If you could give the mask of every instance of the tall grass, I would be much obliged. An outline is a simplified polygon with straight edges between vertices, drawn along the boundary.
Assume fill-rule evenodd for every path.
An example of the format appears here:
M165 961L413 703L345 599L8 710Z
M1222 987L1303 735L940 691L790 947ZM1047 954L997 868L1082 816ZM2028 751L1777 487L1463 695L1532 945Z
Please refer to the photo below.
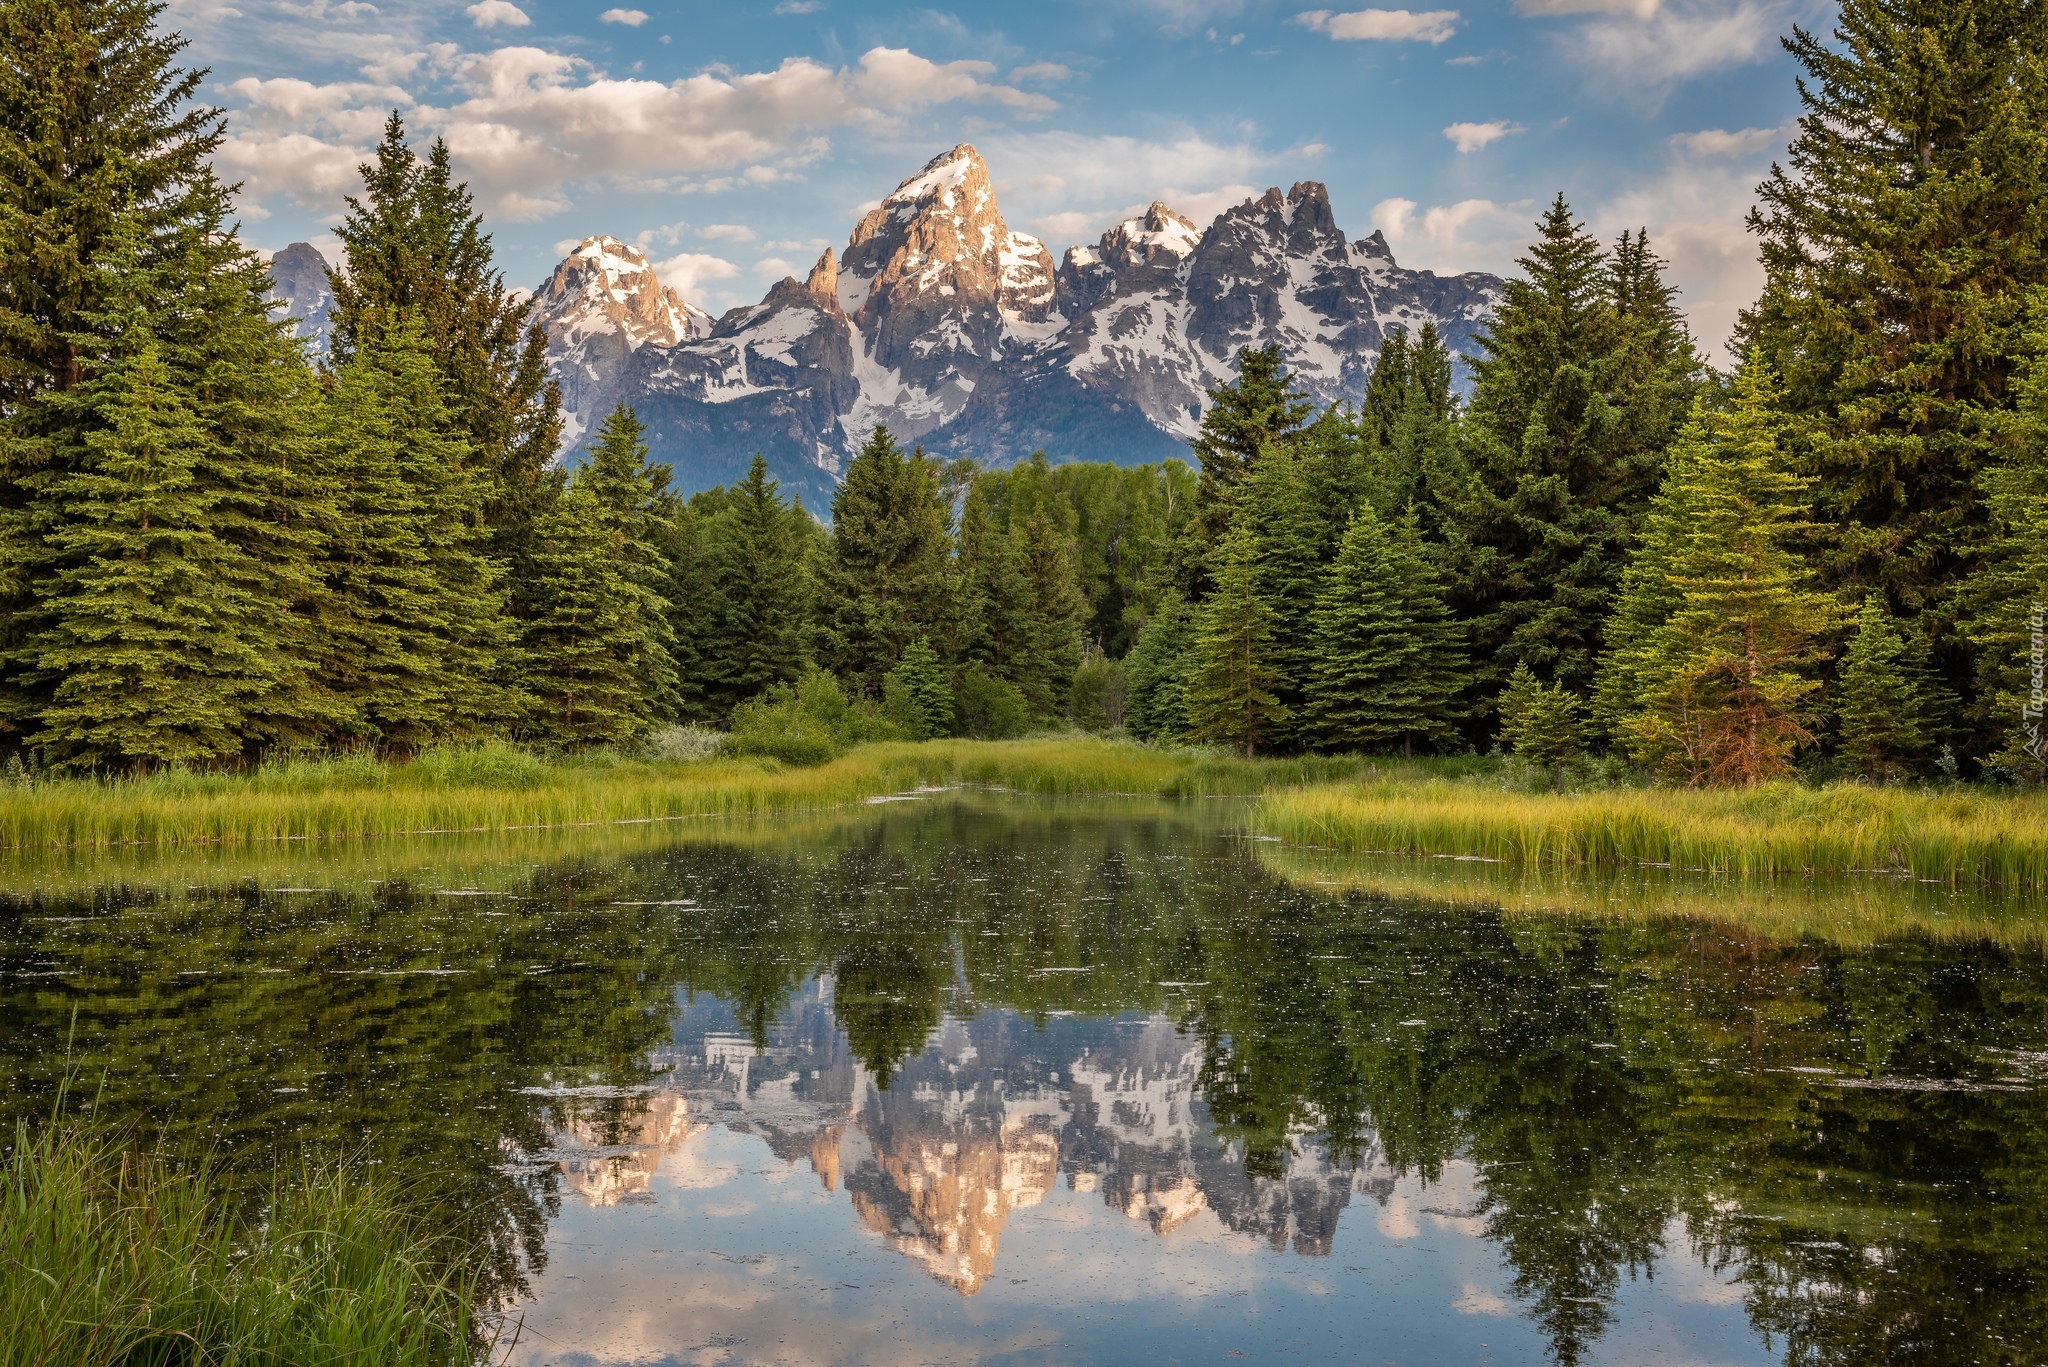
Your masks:
M180 1174L91 1132L54 1126L19 1131L5 1170L0 1209L0 1360L21 1367L141 1367L197 1363L258 1367L371 1364L422 1367L474 1362L487 1353L474 1337L468 1290L455 1274L434 1271L433 1248L419 1238L385 1189L328 1167L279 1192L260 1222L239 1218L212 1189L206 1174Z
M1950 884L1982 883L2029 888L2048 887L2048 795L2008 796L1982 792L1875 789L1853 785L1807 788L1786 784L1741 791L1600 791L1572 794L1522 794L1483 784L1433 781L1336 784L1268 795L1255 809L1258 828L1289 843L1351 851L1469 855L1528 865L1609 867L1636 864L1745 875L1791 875L1882 870Z
M873 743L818 767L796 768L762 757L669 761L605 754L546 759L509 746L490 745L432 752L407 764L385 764L366 757L280 763L242 774L166 772L139 779L58 781L0 788L0 850L92 849L126 845L190 845L522 829L821 809L926 786L974 782L1045 794L1139 794L1186 796L1256 793L1275 786L1360 772L1361 761L1243 761L1083 737L1054 737L1008 742Z

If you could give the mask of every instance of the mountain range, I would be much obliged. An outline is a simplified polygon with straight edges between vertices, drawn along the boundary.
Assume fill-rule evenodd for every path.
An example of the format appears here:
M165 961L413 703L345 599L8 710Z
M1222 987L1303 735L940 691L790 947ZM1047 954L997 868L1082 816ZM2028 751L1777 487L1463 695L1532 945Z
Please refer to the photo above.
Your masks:
M1454 352L1467 355L1501 297L1502 281L1482 272L1445 276L1398 266L1381 232L1351 242L1337 226L1324 185L1306 181L1241 202L1202 227L1160 202L1056 260L1043 241L1007 227L982 157L965 143L935 158L861 217L841 254L827 248L803 281L784 277L760 301L714 318L661 284L643 251L612 236L587 237L535 292L535 320L548 329L550 362L563 391L566 449L573 451L620 401L635 407L654 457L669 464L686 492L739 478L755 452L817 512L825 510L844 464L877 423L936 454L1005 466L1032 454L1133 463L1186 454L1212 388L1231 379L1239 348L1278 344L1300 386L1322 404L1359 400L1388 331L1434 322ZM272 262L278 297L318 348L329 294L312 247L295 243Z

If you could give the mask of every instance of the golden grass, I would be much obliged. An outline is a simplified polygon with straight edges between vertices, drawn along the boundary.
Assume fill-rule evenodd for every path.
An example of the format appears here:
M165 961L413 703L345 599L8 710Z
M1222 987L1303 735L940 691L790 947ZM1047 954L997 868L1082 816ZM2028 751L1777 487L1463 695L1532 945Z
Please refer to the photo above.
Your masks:
M1626 790L1532 795L1474 782L1371 781L1317 786L1267 796L1255 807L1258 828L1291 844L1348 851L1479 856L1528 867L1657 865L1722 874L1778 876L1882 870L1952 885L1979 883L2024 888L2048 888L2048 796L1834 786L1816 789L1779 784L1745 791Z

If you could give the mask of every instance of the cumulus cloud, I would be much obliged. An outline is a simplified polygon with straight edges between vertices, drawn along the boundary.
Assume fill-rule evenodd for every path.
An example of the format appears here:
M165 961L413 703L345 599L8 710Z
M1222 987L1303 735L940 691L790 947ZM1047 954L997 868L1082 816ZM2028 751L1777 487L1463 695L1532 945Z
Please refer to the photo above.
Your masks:
M1029 114L1056 108L1051 98L996 81L994 65L978 61L934 62L905 49L873 48L852 65L834 68L807 58L790 58L771 71L711 71L670 82L608 77L579 57L517 45L483 53L429 52L426 63L452 92L446 104L416 100L393 86L362 82L318 85L296 80L238 81L227 88L240 102L221 156L227 169L247 184L245 199L253 204L282 193L314 207L333 207L376 137L386 110L400 108L412 129L442 136L486 209L495 215L534 218L567 206L572 185L602 181L653 192L708 191L781 179L826 153L833 128L888 131L904 116L940 104L991 104Z
M1749 155L1779 143L1786 135L1786 129L1775 128L1748 128L1733 132L1717 129L1708 129L1674 136L1671 141L1676 147L1700 157L1721 157Z
M1503 204L1487 199L1468 199L1449 205L1422 208L1414 199L1388 198L1375 205L1370 214L1372 224L1384 234L1398 261L1410 267L1449 273L1476 270L1502 271L1533 234L1534 204L1521 202Z
M737 265L717 256L699 253L683 253L650 263L661 284L674 289L686 299L695 300L702 294L705 286L711 281L737 278L742 273Z
M1018 67L1011 71L1008 79L1013 82L1037 84L1048 84L1061 82L1070 79L1074 73L1068 66L1047 60Z
M1349 12L1314 10L1296 14L1294 21L1339 41L1416 41L1439 45L1454 35L1460 16L1459 12L1450 10L1415 12L1407 10L1367 9Z
M774 7L774 14L787 16L812 14L820 11L825 7L821 0L783 0Z
M1635 84L1660 84L1727 67L1747 64L1772 51L1781 27L1781 17L1775 10L1745 1L1729 10L1702 8L1682 13L1665 9L1638 23L1620 18L1599 19L1585 25L1577 44L1584 59L1594 66Z
M771 256L762 258L754 264L753 273L761 280L772 283L786 277L804 275L807 271L780 257Z
M710 240L741 241L752 241L756 235L753 229L745 225L729 224L711 224L698 231L700 237Z
M1464 154L1476 151L1499 139L1526 131L1522 126L1503 120L1485 122L1460 122L1451 124L1442 130L1445 137L1453 142L1459 153Z
M497 27L525 27L531 24L531 18L516 5L507 0L480 0L468 6L465 12L479 29Z
M1630 15L1643 20L1652 17L1660 7L1660 0L1515 0L1515 12L1526 15L1551 15L1596 14Z
M602 11L598 17L601 23L622 25L629 27L638 27L646 22L650 16L647 12L636 9L615 8Z

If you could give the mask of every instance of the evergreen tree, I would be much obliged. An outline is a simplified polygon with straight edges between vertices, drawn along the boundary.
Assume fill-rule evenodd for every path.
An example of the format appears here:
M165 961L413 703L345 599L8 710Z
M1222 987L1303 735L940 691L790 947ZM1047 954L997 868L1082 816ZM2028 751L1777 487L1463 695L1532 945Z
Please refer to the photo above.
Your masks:
M1256 579L1256 543L1244 528L1233 528L1219 548L1215 591L1203 605L1191 655L1187 694L1191 739L1229 744L1248 759L1288 720L1289 712L1275 692L1281 681L1274 663L1276 615L1259 592Z
M1475 671L1482 693L1494 692L1518 662L1578 693L1591 685L1603 644L1603 626L1642 516L1662 476L1665 453L1696 389L1700 367L1688 337L1653 303L1662 287L1647 248L1628 238L1621 268L1579 226L1560 195L1539 225L1540 234L1481 342L1487 355L1475 362L1476 390L1461 429L1463 456L1471 468L1446 516L1459 613L1470 620Z
M765 458L755 455L747 478L728 492L723 511L709 524L715 647L704 662L710 691L718 706L726 709L775 685L794 681L804 669L807 602L799 521L805 514L781 500L779 482L767 474Z
M534 528L561 487L548 471L561 438L558 389L547 374L544 331L528 321L533 304L507 288L493 265L493 250L466 185L455 180L446 144L437 139L423 161L407 145L403 121L392 112L373 162L362 165L363 194L346 200L349 212L338 228L347 268L334 276L331 347L335 364L345 364L357 348L403 317L421 329L447 388L447 407L467 438L483 496L490 552L513 578L514 601L524 601L518 585L532 552Z
M1519 664L1499 699L1503 738L1515 759L1549 775L1560 787L1565 780L1570 762L1582 753L1583 739L1578 717L1578 700L1560 684L1543 684L1525 664Z
M1207 392L1211 405L1203 415L1200 433L1192 443L1200 468L1194 535L1203 546L1215 546L1229 530L1239 490L1262 449L1286 444L1300 432L1312 413L1312 404L1293 385L1276 344L1264 348L1239 350L1237 380Z
M136 351L85 383L84 391L101 422L85 437L86 457L55 491L69 515L51 536L70 561L43 612L48 626L28 644L36 676L51 683L51 701L35 715L40 727L28 740L51 759L70 768L143 767L160 763L203 763L239 757L250 734L249 711L274 684L281 663L259 643L270 605L246 588L251 577L239 551L212 531L219 494L203 487L194 472L208 437L144 329Z
M658 718L659 692L649 680L668 664L652 624L660 621L659 603L651 603L630 558L622 553L620 532L594 481L577 478L541 523L532 616L524 625L530 733L559 743L620 742L644 733Z
M1317 502L1309 487L1310 457L1291 446L1268 446L1258 456L1242 492L1237 525L1247 533L1256 549L1254 580L1257 593L1273 619L1268 662L1274 672L1274 690L1289 719L1261 738L1267 748L1296 748L1308 742L1300 732L1307 718L1302 709L1313 663L1312 623L1329 556L1325 543L1328 507Z
M914 740L924 740L949 734L954 722L954 697L946 671L928 640L921 635L908 646L900 663L883 677L885 705L890 717Z
M1032 587L1023 574L1011 534L992 516L987 487L990 480L976 480L966 492L961 513L956 562L959 591L959 638L962 659L983 665L991 677L1015 684L1033 671Z
M666 589L674 571L669 558L677 500L669 492L669 468L650 463L642 426L632 410L621 403L606 419L575 478L595 500L619 570L637 600L631 618L645 638L634 654L649 718L674 718L680 711L679 681L674 656L677 641L666 613Z
M1996 426L1998 453L1979 476L1992 527L1967 587L1968 631L1975 648L1979 701L1976 712L1991 739L1992 763L2007 776L2032 784L2048 783L2048 723L2044 723L2044 641L2048 641L2048 289L2036 292L2016 413L2003 416Z
M472 450L441 402L441 381L416 326L386 328L359 348L337 375L327 421L326 476L333 481L337 514L329 551L330 615L321 625L323 678L334 693L351 704L354 730L409 750L446 736L502 729L515 719L521 702L502 685L503 672L512 659L512 636L498 570L482 552L480 483L468 472Z
M1191 726L1187 703L1187 680L1192 662L1196 630L1196 614L1175 590L1168 588L1140 632L1125 662L1127 698L1126 726L1132 736L1144 741L1173 742L1183 738Z
M1307 691L1307 736L1321 748L1376 752L1397 746L1411 753L1415 742L1447 739L1456 732L1451 720L1462 683L1463 659L1454 624L1447 619L1431 570L1422 553L1418 520L1411 514L1391 536L1369 505L1362 505L1354 515L1317 599L1309 637L1312 671Z
M1920 721L1924 709L1905 644L1880 595L1874 592L1866 596L1858 620L1857 631L1842 665L1836 702L1841 756L1859 776L1883 781L1899 778L1909 773L1926 746Z
M881 678L918 636L949 642L954 629L947 510L940 496L938 468L921 450L905 455L884 429L879 426L850 464L834 497L832 543L820 566L818 589L821 654L839 676L873 697Z
M1621 720L1621 729L1635 755L1661 772L1689 783L1745 784L1791 773L1790 754L1812 738L1806 724L1807 700L1817 686L1798 671L1811 660L1816 640L1840 617L1834 601L1805 587L1810 573L1789 545L1805 528L1805 499L1813 481L1790 472L1779 443L1782 421L1775 409L1776 381L1755 354L1737 377L1731 409L1714 415L1700 405L1680 440L1662 501L1684 514L1683 532L1664 548L1665 562L1648 565L1634 589L1669 605L1668 615L1637 645L1628 667L1640 692L1638 705ZM1642 604L1624 604L1620 615L1641 621L1649 616Z
M1037 717L1048 718L1064 717L1073 676L1082 654L1079 626L1082 605L1076 588L1067 546L1043 510L1026 520L1017 539L1018 574L1028 593L1027 619L1029 636L1028 662L1015 679Z
M1955 631L1955 588L1987 535L1978 479L1991 453L2001 412L2010 410L2028 290L2048 283L2048 68L2048 10L2024 0L1939 5L1923 0L1844 0L1831 39L1797 28L1785 44L1801 68L1802 117L1787 160L1764 181L1749 224L1760 240L1767 285L1741 332L1782 375L1800 468L1817 478L1816 508L1826 534L1825 575L1834 588L1881 588L1915 635L1934 645L1937 665L1954 688L1968 684L1968 650Z

